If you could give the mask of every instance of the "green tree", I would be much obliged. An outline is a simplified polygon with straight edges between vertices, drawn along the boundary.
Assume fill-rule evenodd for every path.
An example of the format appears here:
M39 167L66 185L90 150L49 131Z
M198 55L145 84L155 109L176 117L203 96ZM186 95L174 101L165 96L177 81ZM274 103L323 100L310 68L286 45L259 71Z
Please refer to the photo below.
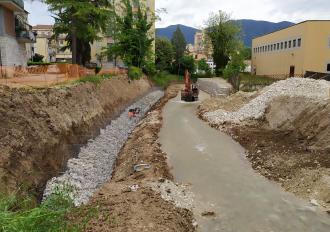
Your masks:
M63 1L55 0L45 0L43 1L49 5L49 9L54 15L55 22L54 27L54 32L57 37L63 34L67 35L66 38L68 45L72 52L72 63L84 64L90 60L90 53L91 51L90 44L99 38L99 33L104 32L109 19L112 15L112 8L109 0L95 0L91 1L87 0L82 0L78 1L74 0L67 0Z
M239 91L240 85L240 80L239 73L243 71L245 71L244 70L246 66L244 62L245 59L244 48L243 49L242 47L237 50L232 52L230 55L230 60L227 65L225 69L223 70L223 74L224 78L228 79L228 80L237 91Z
M245 60L251 60L252 54L251 48L247 47L244 47L243 51L242 49L242 54Z
M121 58L127 66L135 66L141 68L148 64L149 67L149 59L152 55L151 54L151 48L153 40L149 35L150 30L153 25L152 19L149 23L148 17L147 10L143 10L139 0L134 3L137 5L137 11L133 11L133 9L130 0L123 0L121 5L122 9L121 10L122 14L116 14L115 26L117 30L112 32L115 34L115 40L113 46L107 49L107 52L116 56L120 56Z
M210 72L210 68L205 59L202 59L198 61L198 70L199 70L203 71L207 73L208 72Z
M205 29L207 37L206 43L210 43L212 45L213 55L213 60L217 67L216 73L221 75L221 71L225 68L229 60L229 57L232 52L236 50L239 43L240 28L231 19L229 15L222 11L219 11L218 14L212 14L209 18L206 23L206 29Z
M180 74L184 74L184 71L187 70L192 74L195 73L196 69L196 66L195 61L193 57L194 56L188 55L183 55L185 56L181 57L180 62Z
M173 61L174 53L173 48L171 43L168 39L164 38L157 38L156 41L155 56L155 61L157 69L162 71L165 70L171 70L171 66Z
M177 26L177 28L173 35L171 42L174 50L174 57L176 66L179 66L181 58L183 57L186 50L187 43L183 34L179 26Z

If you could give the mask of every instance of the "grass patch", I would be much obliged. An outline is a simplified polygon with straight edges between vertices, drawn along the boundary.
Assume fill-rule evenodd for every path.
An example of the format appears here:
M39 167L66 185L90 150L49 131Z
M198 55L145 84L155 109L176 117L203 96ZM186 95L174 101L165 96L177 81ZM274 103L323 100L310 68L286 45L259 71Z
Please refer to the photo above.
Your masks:
M75 81L75 83L87 83L89 82L97 85L101 83L102 81L110 79L115 75L107 74L103 74L105 75L95 75L87 76L83 77L78 80Z
M266 76L259 76L253 75L249 73L241 73L240 76L240 80L241 84L248 85L270 85L277 81L277 80L271 78Z
M167 72L162 72L155 75L156 76L151 77L152 81L158 86L162 87L166 87L172 83L175 82L182 82L183 80L183 76L182 76L171 74Z
M56 190L49 198L37 207L33 198L27 197L19 197L12 195L11 196L5 195L0 195L0 232L21 232L25 231L34 232L74 232L83 231L86 225L97 212L94 210L90 209L90 213L85 213L83 216L84 219L79 222L69 220L70 214L79 212L80 208L75 208L73 202L70 197L70 194L64 190Z

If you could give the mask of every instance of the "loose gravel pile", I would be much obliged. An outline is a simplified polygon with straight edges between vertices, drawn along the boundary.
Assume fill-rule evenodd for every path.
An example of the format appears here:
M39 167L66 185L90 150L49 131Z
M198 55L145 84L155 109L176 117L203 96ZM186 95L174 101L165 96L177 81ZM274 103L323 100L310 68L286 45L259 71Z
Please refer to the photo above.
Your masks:
M163 91L153 91L129 107L116 119L111 121L111 124L101 131L100 135L96 138L89 141L87 145L81 149L77 158L71 159L68 161L67 170L62 176L51 179L47 184L44 194L44 199L56 191L70 188L72 191L71 196L77 206L87 203L89 199L100 186L111 178L114 163L120 150L125 143L129 136L140 120L159 99L164 96ZM138 117L131 119L128 118L128 110L134 108L140 108L141 111Z
M264 116L266 108L268 107L273 99L280 96L286 96L291 97L300 96L317 100L319 99L322 100L329 99L330 95L330 82L322 80L318 80L299 78L292 78L277 82L267 87L262 90L260 95L238 110L233 112L229 112L221 109L213 112L206 113L205 116L208 121L212 124L223 124L227 122L232 123L241 123L244 121L261 119Z

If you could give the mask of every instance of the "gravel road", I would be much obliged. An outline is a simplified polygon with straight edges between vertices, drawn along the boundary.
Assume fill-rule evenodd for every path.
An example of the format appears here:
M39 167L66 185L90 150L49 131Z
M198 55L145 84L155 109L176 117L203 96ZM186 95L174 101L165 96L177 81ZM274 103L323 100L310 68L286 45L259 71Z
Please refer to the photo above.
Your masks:
M128 137L140 120L159 99L164 96L163 91L156 90L150 93L133 104L129 107L116 119L111 121L111 123L104 129L102 129L100 135L94 139L89 141L87 145L81 149L77 158L69 159L67 166L67 171L61 176L52 178L47 184L44 194L44 199L58 189L68 186L73 188L72 197L76 206L77 205L86 204L95 191L104 183L111 178L114 163L120 150L125 143ZM137 107L141 109L141 113L137 118L131 119L128 118L128 110Z

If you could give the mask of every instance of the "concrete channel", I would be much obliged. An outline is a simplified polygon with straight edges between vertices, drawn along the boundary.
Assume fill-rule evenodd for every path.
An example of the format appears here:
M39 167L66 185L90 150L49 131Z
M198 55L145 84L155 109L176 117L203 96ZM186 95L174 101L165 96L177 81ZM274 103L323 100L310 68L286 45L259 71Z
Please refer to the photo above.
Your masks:
M191 183L191 190L195 196L194 201L194 212L198 225L199 230L207 232L212 231L239 232L326 232L330 231L330 217L315 206L311 205L307 202L296 197L292 194L286 192L278 185L269 181L254 171L245 158L244 149L230 137L210 127L196 116L196 109L199 103L182 103L178 97L168 102L163 112L164 122L160 135L160 140L163 151L168 154L170 166L173 168L173 172L176 182ZM215 212L215 216L207 217L200 216L204 211ZM201 100L207 98L208 94L202 93Z

